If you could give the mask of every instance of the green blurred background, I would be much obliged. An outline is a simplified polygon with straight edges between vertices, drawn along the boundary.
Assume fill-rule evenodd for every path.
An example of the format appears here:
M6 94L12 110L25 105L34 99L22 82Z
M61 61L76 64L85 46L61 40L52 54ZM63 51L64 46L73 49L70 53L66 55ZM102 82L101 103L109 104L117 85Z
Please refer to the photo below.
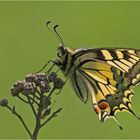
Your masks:
M51 20L54 25L59 24L59 31L67 46L76 48L85 47L114 47L112 48L123 47L140 48L140 2L39 2L0 2L0 62L1 66L0 71L0 98L7 97L11 105L16 105L18 111L25 116L25 120L29 123L31 129L34 124L33 117L28 107L17 100L10 95L10 89L13 83L18 80L22 80L26 74L34 72L40 68L50 59L56 59L57 47L58 41L52 33L46 29L45 25L46 21ZM61 138L69 139L88 138L98 139L113 138L121 139L128 138L140 138L140 121L136 119L128 113L121 113L117 114L118 119L124 128L122 132L120 130L112 119L108 120L103 124L98 121L98 117L93 110L90 102L85 105L78 99L69 83L67 83L60 95L57 98L57 102L54 108L63 107L63 110L60 115L46 126L40 133L39 138L52 138L56 139ZM6 109L2 108L0 111L0 138L6 138L10 139L21 138L29 138L23 127L17 119L17 118L10 113ZM136 93L133 99L133 109L140 115L140 86L133 89Z

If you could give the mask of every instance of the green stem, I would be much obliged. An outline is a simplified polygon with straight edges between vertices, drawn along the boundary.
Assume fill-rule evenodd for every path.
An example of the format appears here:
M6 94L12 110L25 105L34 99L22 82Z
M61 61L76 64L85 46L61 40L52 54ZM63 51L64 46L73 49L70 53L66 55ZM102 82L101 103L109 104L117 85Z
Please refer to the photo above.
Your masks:
M45 122L41 124L41 128L42 127L48 123L49 121L55 117L57 117L57 114L63 109L61 108L60 108L54 112L53 113Z
M23 102L28 104L29 102L25 100L21 97L19 95L17 96L22 102L23 100Z

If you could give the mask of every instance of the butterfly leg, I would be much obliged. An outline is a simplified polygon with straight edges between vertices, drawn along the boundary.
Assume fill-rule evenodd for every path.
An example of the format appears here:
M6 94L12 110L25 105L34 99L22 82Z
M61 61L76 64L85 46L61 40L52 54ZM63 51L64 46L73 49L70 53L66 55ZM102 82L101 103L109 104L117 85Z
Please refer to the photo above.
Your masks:
M45 72L45 74L49 74L51 70L52 70L54 66L58 66L58 70L56 72L57 74L62 67L62 65L57 59L56 61L50 60L52 63L53 61L53 63L49 70Z
M51 71L51 69L52 69L55 64L56 66L56 61L50 60L39 70L40 71L35 72L35 74L40 72L48 66L48 63L49 65L52 61L53 64L49 70L47 71Z

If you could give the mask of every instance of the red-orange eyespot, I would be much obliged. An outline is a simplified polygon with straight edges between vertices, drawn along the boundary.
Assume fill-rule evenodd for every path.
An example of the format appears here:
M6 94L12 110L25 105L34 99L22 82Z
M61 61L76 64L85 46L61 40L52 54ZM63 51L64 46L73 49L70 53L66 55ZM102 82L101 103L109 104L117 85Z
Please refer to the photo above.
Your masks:
M98 105L100 109L105 109L109 107L107 106L109 106L107 102L103 101L98 104Z

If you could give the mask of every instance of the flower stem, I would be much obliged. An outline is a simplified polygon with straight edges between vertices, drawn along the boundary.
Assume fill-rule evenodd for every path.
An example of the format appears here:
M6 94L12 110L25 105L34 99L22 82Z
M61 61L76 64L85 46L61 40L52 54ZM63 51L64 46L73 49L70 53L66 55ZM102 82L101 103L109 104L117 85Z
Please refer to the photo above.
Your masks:
M40 102L38 106L38 111L36 115L36 123L34 131L32 136L32 140L37 140L38 134L41 127L40 128L41 122L41 116L43 108L42 109L43 103L43 94L40 94Z
M59 108L59 109L52 113L52 114L45 122L41 124L41 128L42 127L48 123L49 121L55 117L57 117L57 115L62 109L63 108Z
M55 89L54 87L50 92L48 96L49 97L51 97L52 93L56 90Z
M40 124L39 119L36 123L36 125L32 136L32 140L37 140L38 135L40 128Z
M28 95L27 97L28 101L32 110L34 114L35 118L37 117L35 109Z
M32 135L29 129L25 123L22 117L16 112L15 107L11 108L11 107L7 105L7 107L6 105L7 109L9 109L14 115L18 117L19 121L20 120L28 134L29 134L30 137L32 137Z

